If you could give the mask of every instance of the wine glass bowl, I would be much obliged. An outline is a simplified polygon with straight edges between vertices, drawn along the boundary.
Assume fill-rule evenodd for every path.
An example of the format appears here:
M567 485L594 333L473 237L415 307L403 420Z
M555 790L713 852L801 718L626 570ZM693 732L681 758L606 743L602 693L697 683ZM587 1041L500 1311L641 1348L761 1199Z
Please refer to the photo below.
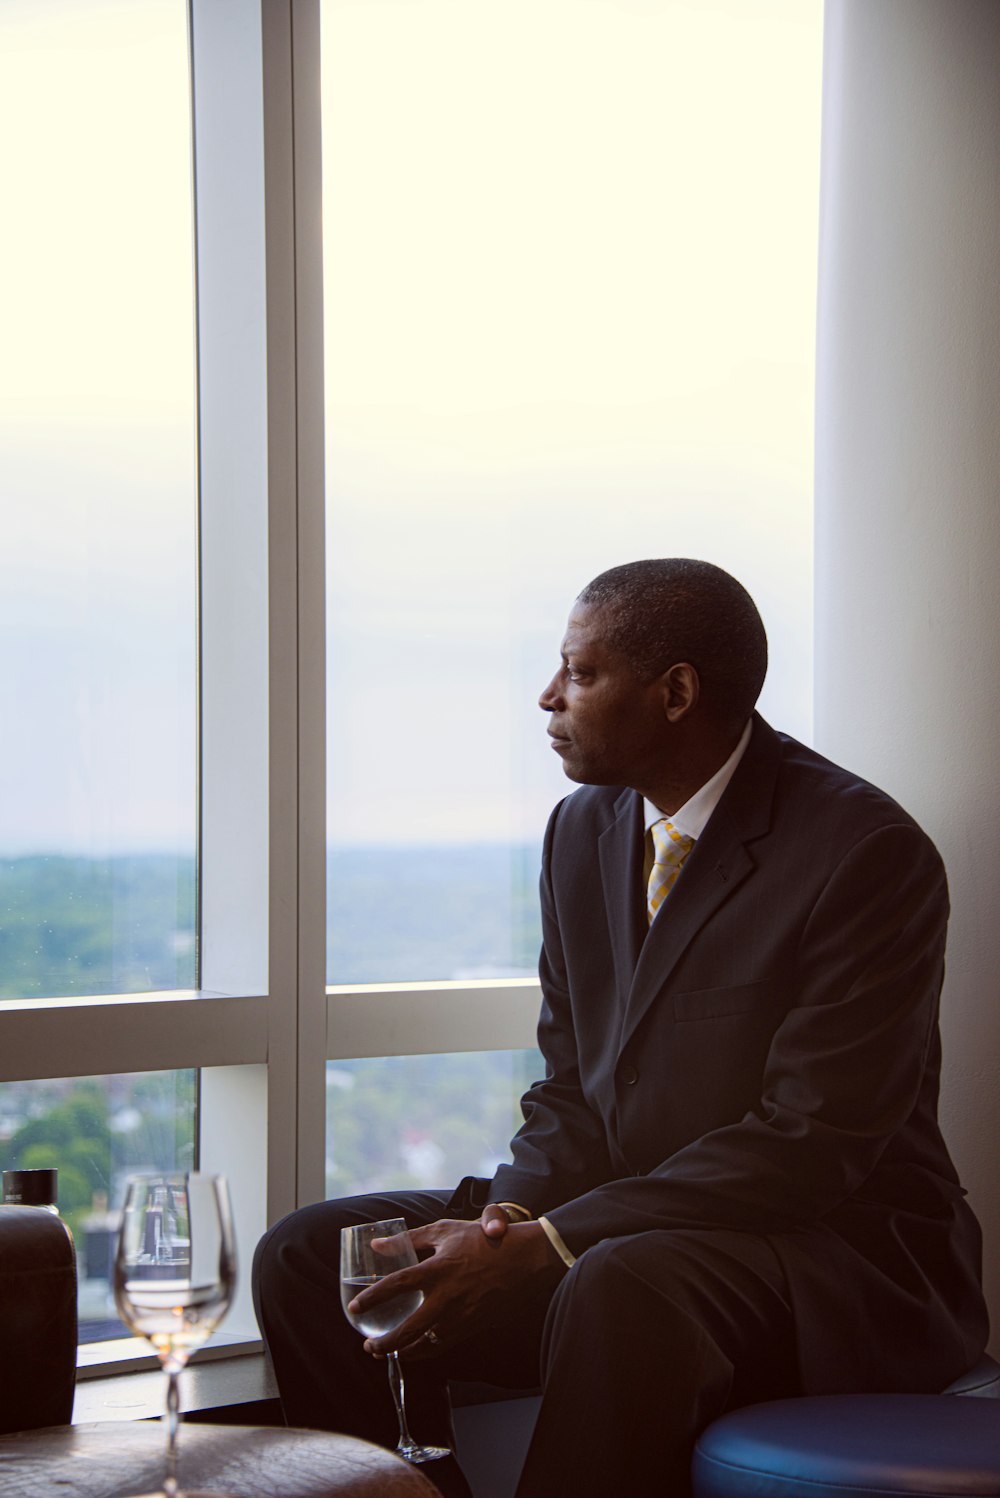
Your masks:
M349 1310L350 1303L362 1290L394 1272L418 1263L404 1219L390 1219L346 1227L341 1230L341 1297L345 1315L352 1326L366 1337L381 1337L399 1326L421 1306L424 1297L420 1290L405 1291L378 1305L355 1312ZM451 1456L447 1447L425 1446L414 1440L409 1432L406 1419L404 1382L397 1351L388 1353L388 1373L399 1425L399 1440L395 1451L410 1463L420 1464Z
M349 1310L350 1302L365 1288L384 1276L418 1262L403 1224L400 1232L401 1218L342 1230L341 1298L345 1314L352 1325L366 1337L379 1337L393 1330L420 1307L424 1296L418 1291L400 1294L389 1301L356 1314ZM377 1249L372 1245L376 1238L380 1242Z
M168 1377L167 1404L167 1469L162 1498L181 1498L176 1479L176 1449L179 1414L178 1377L192 1352L212 1334L230 1306L236 1279L235 1241L227 1186L224 1177L198 1173L131 1177L128 1183L113 1273L113 1292L119 1316L134 1334L150 1340Z

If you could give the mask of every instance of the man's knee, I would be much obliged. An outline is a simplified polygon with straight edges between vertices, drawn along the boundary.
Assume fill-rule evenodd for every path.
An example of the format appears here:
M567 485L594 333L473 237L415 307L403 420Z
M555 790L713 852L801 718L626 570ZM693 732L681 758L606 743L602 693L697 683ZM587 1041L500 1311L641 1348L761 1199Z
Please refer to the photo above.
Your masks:
M256 1247L251 1272L252 1288L259 1321L264 1307L295 1293L302 1280L314 1277L317 1267L325 1275L332 1273L328 1247L324 1251L327 1235L334 1232L340 1237L328 1213L321 1213L315 1205L291 1213L274 1224L264 1235Z
M558 1315L571 1303L573 1318L592 1323L594 1318L622 1317L626 1320L684 1316L712 1331L727 1327L734 1317L752 1322L787 1314L785 1283L778 1259L765 1239L746 1234L679 1230L649 1232L606 1239L586 1250L560 1283L552 1304Z
M594 1293L603 1284L619 1277L627 1260L624 1251L625 1239L611 1238L601 1241L586 1250L576 1261L560 1282L557 1291L559 1295L573 1297L577 1295Z
M630 1266L630 1255L626 1239L606 1239L587 1249L576 1261L559 1283L550 1302L543 1341L543 1358L548 1358L565 1338L584 1347L591 1338L617 1334L616 1327L624 1338L628 1338L627 1322L640 1310L641 1303L645 1298Z
M766 1239L747 1234L682 1231L658 1231L605 1240L586 1251L561 1282L554 1296L543 1343L543 1366L583 1359L605 1348L604 1357L617 1358L622 1348L636 1349L647 1344L669 1345L693 1359L717 1358L734 1369L760 1365L761 1349L768 1348L781 1389L795 1377L794 1328L781 1266Z
M581 1255L561 1282L558 1291L561 1296L584 1302L615 1295L622 1284L631 1285L633 1295L641 1292L643 1282L656 1292L669 1294L674 1286L681 1293L686 1284L701 1277L697 1248L686 1242L684 1233L649 1232L605 1239L589 1248Z

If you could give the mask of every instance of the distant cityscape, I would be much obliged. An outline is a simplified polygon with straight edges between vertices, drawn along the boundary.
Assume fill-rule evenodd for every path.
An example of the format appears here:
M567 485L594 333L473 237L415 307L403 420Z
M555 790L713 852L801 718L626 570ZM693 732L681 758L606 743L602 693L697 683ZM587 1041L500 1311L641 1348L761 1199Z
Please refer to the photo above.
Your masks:
M342 984L531 975L536 971L540 934L537 894L540 849L523 845L331 849L328 855L328 982ZM0 862L0 998L56 997L192 988L196 982L196 873L194 857L151 853L98 860L60 854L12 858Z

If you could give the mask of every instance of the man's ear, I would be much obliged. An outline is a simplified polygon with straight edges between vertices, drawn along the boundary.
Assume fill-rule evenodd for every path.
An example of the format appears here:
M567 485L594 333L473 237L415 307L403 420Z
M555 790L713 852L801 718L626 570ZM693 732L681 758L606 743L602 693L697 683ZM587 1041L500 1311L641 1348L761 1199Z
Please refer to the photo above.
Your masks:
M688 663L677 663L663 674L663 698L665 715L670 722L677 723L691 712L698 702L700 691L700 683L696 668Z

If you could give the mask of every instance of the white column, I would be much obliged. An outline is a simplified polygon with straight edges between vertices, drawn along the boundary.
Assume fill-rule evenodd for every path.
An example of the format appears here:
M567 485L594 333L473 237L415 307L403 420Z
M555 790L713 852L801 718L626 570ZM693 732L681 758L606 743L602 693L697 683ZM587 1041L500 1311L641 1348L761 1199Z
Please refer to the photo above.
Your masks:
M267 1221L323 1194L325 1145L325 825L323 388L318 0L192 0L197 219L201 516L202 988L245 997L249 1029L266 994L266 1045L239 1060L267 1061L267 1068L208 1066L202 1072L201 1159L231 1175L247 1289L253 1245Z
M985 1272L995 1323L1000 1324L1000 394L1000 9L995 0L828 0L824 86L824 129L816 438L816 740L818 749L872 779L898 798L934 836L949 869L953 910L943 1011L945 1062L941 1113L946 1135L986 1233Z

